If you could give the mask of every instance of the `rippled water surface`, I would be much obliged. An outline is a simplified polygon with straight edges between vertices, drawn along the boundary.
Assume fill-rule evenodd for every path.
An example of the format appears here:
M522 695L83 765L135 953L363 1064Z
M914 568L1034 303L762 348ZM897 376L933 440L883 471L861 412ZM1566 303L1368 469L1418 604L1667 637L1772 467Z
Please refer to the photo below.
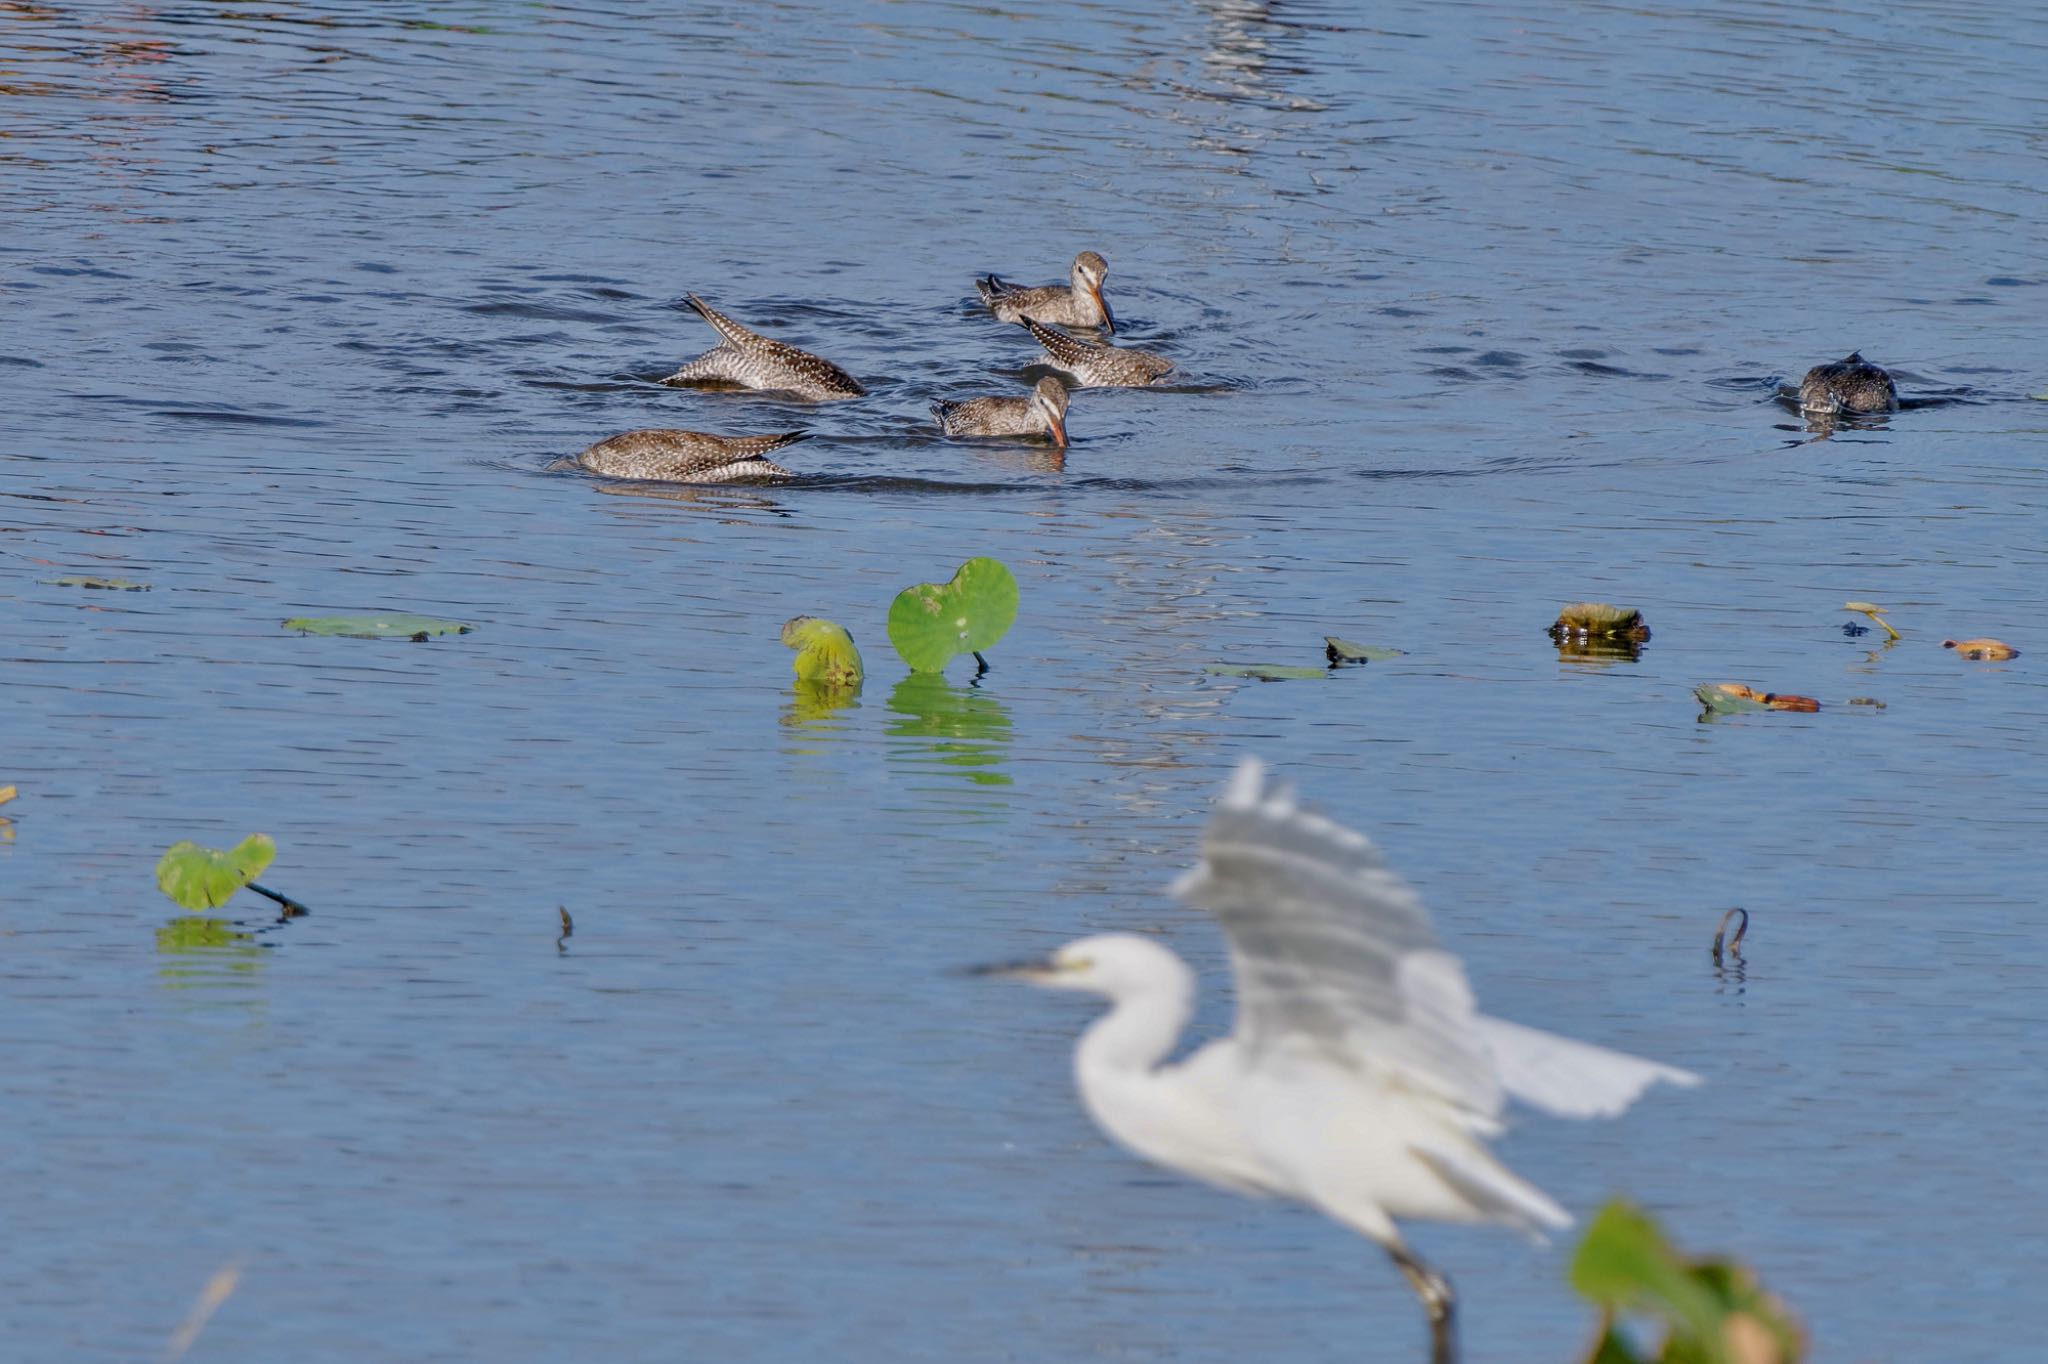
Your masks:
M1530 1119L1500 1144L1509 1162L1579 1212L1626 1190L1692 1245L1743 1254L1806 1316L1822 1360L2033 1359L2048 1235L2042 1182L2048 482L2043 472L2048 21L2017 6L1720 4L1686 15L1610 5L1143 3L72 5L0 3L0 782L21 788L0 836L0 1353L26 1361L153 1358L212 1270L240 1259L242 1280L193 1360L1295 1360L1420 1358L1420 1315L1378 1252L1307 1211L1248 1203L1153 1172L1106 1145L1074 1102L1066 1059L1084 1004L948 974L1101 929L1160 930L1204 969L1206 1029L1228 1026L1219 936L1161 889L1191 859L1207 800L1242 753L1281 763L1315 803L1372 832L1420 887L1492 1011L1697 1068L1710 1082L1599 1126ZM977 273L1048 281L1082 248L1106 254L1120 337L1180 362L1171 389L1077 394L1063 470L1044 446L938 442L925 405L1034 377L1034 348L974 302ZM1551 1249L1493 1230L1419 1226L1415 1242L1460 1282L1473 1359L1564 1360L1589 1331ZM981 553L1014 567L1024 610L985 678L906 681L881 629L893 593ZM788 486L645 492L548 468L600 436L640 425L811 432ZM683 292L845 365L872 396L825 407L653 382L712 341ZM283 849L266 880L316 911L279 926L246 894L205 934L177 926L150 873L171 840L226 844L260 827ZM1774 398L1775 385L1860 346L1923 404L1823 439ZM799 612L841 620L866 647L867 689L838 709L793 693L777 628ZM1657 633L1637 663L1561 660L1541 627L1582 596L1640 605ZM422 645L295 636L285 616L418 610L480 627ZM1323 680L1261 685L1204 674L1211 662L1316 663L1326 632L1409 651ZM1820 696L1822 712L1699 722L1689 688L1721 679ZM1746 970L1716 973L1705 948L1724 906L1754 912ZM1844 636L1847 598L1882 601L1907 637ZM1937 641L1975 634L2018 644L2013 663L1965 664ZM147 581L146 594L53 586L71 573Z

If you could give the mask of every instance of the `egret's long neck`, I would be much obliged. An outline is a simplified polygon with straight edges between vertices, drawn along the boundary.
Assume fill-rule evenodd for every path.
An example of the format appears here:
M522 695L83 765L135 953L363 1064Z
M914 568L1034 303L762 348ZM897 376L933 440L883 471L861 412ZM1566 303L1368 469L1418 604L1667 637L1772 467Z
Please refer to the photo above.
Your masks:
M1076 1072L1085 1091L1092 1080L1148 1075L1173 1049L1192 1012L1195 989L1194 973L1176 959L1173 970L1113 1000L1113 1007L1085 1030L1075 1053Z

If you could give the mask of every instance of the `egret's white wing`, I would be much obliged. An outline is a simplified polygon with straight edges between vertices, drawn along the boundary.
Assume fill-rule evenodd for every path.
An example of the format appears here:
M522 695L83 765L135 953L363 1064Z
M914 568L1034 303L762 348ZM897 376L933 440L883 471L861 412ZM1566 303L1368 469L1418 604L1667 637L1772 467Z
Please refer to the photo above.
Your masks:
M1290 795L1269 781L1258 762L1247 759L1225 791L1204 834L1202 863L1175 882L1174 892L1218 917L1230 942L1238 1006L1235 1038L1251 1058L1285 1039L1304 1037L1350 1064L1443 1097L1483 1119L1496 1117L1503 1102L1492 1055L1473 1026L1473 1000L1458 960L1440 947L1419 898L1362 835L1297 808Z
M1649 1085L1660 1080L1687 1088L1700 1083L1700 1077L1688 1071L1495 1018L1480 1016L1473 1021L1494 1059L1500 1081L1512 1097L1558 1116L1575 1118L1612 1117L1629 1107Z

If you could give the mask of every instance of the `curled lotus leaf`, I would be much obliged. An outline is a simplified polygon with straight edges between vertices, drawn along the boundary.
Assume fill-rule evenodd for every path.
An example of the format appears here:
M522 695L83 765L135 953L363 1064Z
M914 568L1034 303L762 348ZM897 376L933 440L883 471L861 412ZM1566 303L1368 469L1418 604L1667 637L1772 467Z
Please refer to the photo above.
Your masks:
M849 632L835 623L818 617L798 616L787 621L781 629L780 638L783 644L796 652L792 662L793 671L798 680L834 687L859 688L864 678L862 659Z
M2017 657L2020 651L1997 639L1985 637L1966 640L1945 639L1942 643L1942 648L1953 650L1963 658L1979 661L2001 661Z
M1548 631L1554 639L1570 637L1618 638L1640 641L1649 639L1650 633L1640 610L1598 602L1578 602L1565 605Z

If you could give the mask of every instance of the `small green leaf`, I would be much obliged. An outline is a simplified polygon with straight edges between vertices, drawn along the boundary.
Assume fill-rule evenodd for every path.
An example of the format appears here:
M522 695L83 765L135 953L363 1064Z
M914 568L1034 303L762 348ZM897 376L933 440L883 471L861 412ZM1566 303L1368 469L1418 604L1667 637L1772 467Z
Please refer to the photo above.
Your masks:
M864 673L861 657L848 631L833 622L818 617L798 616L783 624L780 636L782 644L797 651L792 663L794 674L800 680L835 687L858 688L863 681Z
M1327 658L1332 666L1390 660L1404 655L1404 651L1387 647L1360 644L1334 636L1325 636Z
M955 655L985 650L1001 639L1016 619L1019 596L1018 583L1005 565L993 558L975 557L963 563L946 585L918 584L901 592L891 605L886 625L892 645L914 672L940 672Z
M42 584L92 589L133 591L151 591L151 584L135 582L121 578L113 578L78 575L69 575L53 579L39 580Z
M1229 665L1214 664L1205 666L1204 671L1215 676L1252 679L1262 681L1300 680L1323 678L1329 676L1327 668L1259 664L1243 665Z
M476 626L409 613L370 614L292 618L281 622L284 628L309 634L356 638L406 638L421 641L432 635L469 633Z
M218 908L265 869L277 853L273 839L258 832L226 852L183 841L172 845L162 856L155 872L159 890L188 911Z

